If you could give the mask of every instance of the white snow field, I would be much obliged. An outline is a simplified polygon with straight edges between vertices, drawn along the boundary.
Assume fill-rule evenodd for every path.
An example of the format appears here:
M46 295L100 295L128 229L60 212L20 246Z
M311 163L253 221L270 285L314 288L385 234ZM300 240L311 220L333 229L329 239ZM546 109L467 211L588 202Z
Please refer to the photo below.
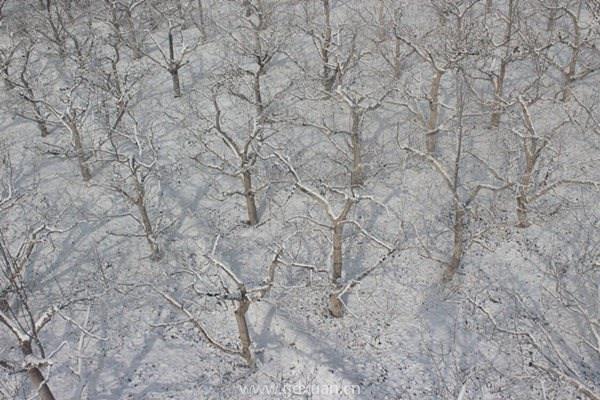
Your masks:
M0 0L0 359L0 400L390 399L529 400L600 400L600 7L593 0Z

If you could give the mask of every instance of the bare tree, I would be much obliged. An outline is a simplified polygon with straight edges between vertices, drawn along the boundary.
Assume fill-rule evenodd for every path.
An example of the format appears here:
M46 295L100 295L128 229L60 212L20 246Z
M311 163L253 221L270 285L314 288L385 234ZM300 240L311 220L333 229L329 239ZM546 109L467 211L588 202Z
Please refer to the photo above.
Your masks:
M185 316L186 321L192 323L196 329L210 345L225 353L239 356L244 359L248 367L252 368L256 367L256 362L252 339L250 335L247 314L251 305L269 294L274 284L276 270L279 265L279 257L282 251L277 251L267 269L265 279L257 285L250 286L246 283L228 266L215 258L215 253L218 243L219 237L217 237L210 253L205 255L208 261L218 269L219 273L224 275L232 284L232 289L221 280L222 291L216 292L202 292L195 288L194 296L212 297L224 301L232 301L235 305L234 314L239 337L239 347L235 349L222 344L210 335L204 325L189 306L185 304L185 300L178 300L172 295L154 286L153 289L172 306ZM190 276L197 283L204 279L200 276L199 271L192 269L187 269L180 272Z
M377 12L377 16L374 24L377 34L373 40L379 54L391 71L394 80L399 80L409 65L409 57L413 52L412 48L406 49L404 43L400 38L400 32L402 32L403 14L403 7L395 2L386 0L379 0L379 6Z
M47 364L45 351L40 338L40 333L52 319L58 310L65 306L59 305L53 305L42 311L33 309L33 304L29 304L27 290L24 284L24 274L34 250L42 238L46 237L50 232L46 226L42 225L31 233L29 238L18 246L19 250L16 254L12 254L4 233L0 231L0 257L2 264L2 284L0 300L0 323L11 333L18 344L25 362L25 369L33 387L43 400L51 400L55 399L44 375L42 370ZM40 354L35 356L34 351ZM12 367L17 370L17 366Z
M373 201L372 197L358 194L351 185L344 190L339 189L325 185L324 189L331 194L332 198L328 199L325 193L321 195L320 190L312 188L302 180L296 169L285 156L277 151L273 151L274 157L284 164L293 179L294 186L302 193L317 204L322 210L326 218L325 224L310 216L306 216L302 218L318 226L327 228L330 232L331 238L331 267L330 280L332 287L329 297L328 309L333 317L342 317L344 313L344 308L341 297L350 287L343 290L344 286L341 280L343 275L344 225L352 225L358 229L362 235L390 252L395 251L392 246L375 237L362 227L360 223L351 218L350 214L360 201Z
M548 43L535 50L535 54L547 62L557 72L561 75L562 82L560 96L561 100L566 102L571 99L574 85L578 82L582 81L591 74L598 70L600 66L595 40L590 24L584 23L584 0L577 0L558 5L547 4L540 2L541 7L550 14L550 18L554 21L560 21L566 18L568 28L553 32L555 36L551 36ZM561 55L568 50L570 54L566 63L562 61Z
M17 87L20 92L20 96L28 103L32 113L31 117L25 114L20 114L27 119L32 119L37 125L42 138L49 135L48 122L48 116L44 109L42 104L36 100L38 97L37 89L34 85L33 81L35 78L31 76L31 59L35 49L34 44L28 44L23 50L22 65L17 77L9 77L12 86Z
M197 47L199 42L195 41L191 46L186 45L182 32L180 31L180 38L182 43L182 47L178 55L176 56L174 40L174 32L178 27L174 25L173 26L169 20L168 39L168 50L165 51L152 34L149 35L153 42L156 46L160 55L160 59L154 55L150 51L144 50L142 54L165 70L170 74L172 81L173 93L176 98L181 97L181 86L179 74L179 70L189 62L187 58L192 51Z
M162 251L157 239L165 228L161 226L162 219L152 218L149 208L152 200L154 200L155 193L150 191L151 184L156 188L158 155L154 143L154 132L152 128L145 128L140 132L139 125L135 118L131 117L132 123L125 127L114 131L115 137L110 146L104 151L112 165L112 175L109 179L110 183L106 182L99 183L100 187L105 187L121 195L131 206L135 207L136 215L128 213L124 216L132 218L143 231L143 235L149 247L152 260L159 260L162 256ZM122 236L139 236L134 233L113 233Z
M535 251L544 262L539 267L543 273L540 284L524 288L514 288L502 285L493 285L490 291L481 291L479 295L468 298L475 310L481 313L499 337L495 339L507 346L519 344L513 348L522 355L528 373L534 376L532 380L542 380L555 387L566 396L569 392L590 400L600 399L596 365L600 359L600 335L596 306L598 299L598 254L597 227L591 228L597 221L597 215L587 214L588 221L577 221L579 226L590 228L571 233L574 239L566 245L564 239L565 232L561 232L552 239L554 246L546 250Z
M551 170L547 170L545 176L541 178L542 160L546 157L552 157L555 152L559 152L554 146L554 142L558 142L558 137L570 123L571 119L568 115L564 115L563 119L550 128L545 123L542 132L537 127L530 108L537 102L533 100L528 100L520 95L518 102L523 122L524 132L514 129L512 130L518 137L520 144L520 154L522 158L517 187L516 204L518 226L524 228L529 227L528 209L532 203L561 186L568 185L587 185L598 187L598 183L584 178L580 178L575 175L558 177L554 177Z
M147 4L147 0L105 0L103 4L107 7L106 14L107 16L105 20L114 33L118 41L124 43L132 50L134 59L140 59L143 55L143 39L142 34L147 24L143 15L145 11L143 7Z
M78 300L74 297L62 296L58 298L42 292L43 282L36 282L34 278L49 272L39 260L44 260L43 248L48 248L50 236L62 232L41 222L34 228L19 232L4 227L9 219L16 217L9 209L20 211L19 207L14 207L17 201L24 199L13 191L12 174L12 167L7 151L3 156L1 170L3 187L1 189L0 208L3 212L3 226L0 230L0 328L13 339L22 357L21 364L0 359L0 365L14 373L26 372L33 389L42 400L55 400L49 385L49 377L44 375L44 368L49 367L52 354L47 354L42 335L58 313ZM18 241L18 236L26 236L22 240Z
M443 78L466 58L476 54L477 50L471 42L472 37L467 33L474 28L467 23L468 17L473 13L476 2L465 3L461 2L454 4L450 1L432 1L434 8L440 19L440 29L429 31L414 40L402 31L395 31L396 38L412 49L417 56L429 67L433 74L429 85L429 89L425 97L427 102L427 113L423 114L413 107L409 107L409 111L416 116L425 129L425 148L428 154L435 155L437 151L438 139L442 122L440 120L442 88Z
M450 281L458 270L464 255L465 250L468 245L468 223L474 202L482 191L488 191L497 192L511 187L512 183L501 175L488 163L473 152L466 152L475 162L484 168L494 181L501 181L499 185L467 180L465 175L467 172L463 167L465 155L465 115L467 104L467 99L465 93L464 77L459 69L456 74L456 91L455 122L454 126L456 141L453 160L449 166L444 166L443 162L427 153L405 146L403 149L427 161L440 176L447 190L451 193L452 211L452 253L450 259L446 264L447 268L444 274L444 281Z
M502 114L502 107L505 88L505 82L507 78L508 69L511 63L519 58L520 50L514 46L513 39L517 27L518 9L516 0L508 0L507 9L505 13L499 12L500 17L505 23L505 30L501 41L498 45L494 43L494 47L498 48L501 53L497 71L490 71L491 78L494 89L494 98L492 101L492 107L493 111L491 117L490 123L491 127L496 128L499 126ZM490 31L494 28L490 26Z
M89 104L89 93L86 97L83 79L79 78L69 87L63 88L63 92L60 99L60 105L53 105L48 101L39 99L31 98L26 95L27 101L43 105L64 127L70 133L72 147L75 153L82 179L86 182L91 180L92 176L88 164L89 155L84 146L84 140L82 132L87 115Z
M279 55L284 60L284 49L289 33L284 30L280 31L271 23L279 11L278 3L257 2L248 4L245 16L240 23L222 27L229 39L227 52L232 58L250 60L247 64L228 64L225 72L216 74L212 80L210 101L214 112L208 114L203 110L199 110L200 118L205 124L205 131L197 136L204 150L195 157L200 164L218 173L241 180L242 190L227 191L227 195L240 195L244 197L249 225L257 225L259 221L256 194L265 187L256 184L258 164L257 151L273 136L278 132L278 128L288 119L285 107L292 82L287 79L282 82L276 82L269 78L279 72L274 66ZM222 65L218 65L219 71L223 70Z

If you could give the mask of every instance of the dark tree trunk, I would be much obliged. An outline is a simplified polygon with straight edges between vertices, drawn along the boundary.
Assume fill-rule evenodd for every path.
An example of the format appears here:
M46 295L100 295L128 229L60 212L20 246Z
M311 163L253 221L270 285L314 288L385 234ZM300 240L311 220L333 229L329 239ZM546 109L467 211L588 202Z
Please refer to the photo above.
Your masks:
M243 184L244 188L244 196L246 201L248 220L249 225L256 225L258 222L258 216L255 198L255 194L252 185L252 177L250 171L244 171L242 175Z
M351 142L352 148L352 156L351 185L352 187L361 186L364 184L364 173L362 159L362 153L360 133L360 127L361 113L356 110L352 110Z
M237 322L239 336L240 338L241 354L249 367L254 367L255 363L254 356L251 349L252 341L249 332L246 316L250 303L243 293L242 298L238 303L238 307L235 311L236 324Z
M56 400L51 390L46 382L45 378L39 368L35 366L31 366L27 368L27 374L30 380L32 385L39 395L40 400ZM21 344L21 351L25 357L33 355L30 341Z

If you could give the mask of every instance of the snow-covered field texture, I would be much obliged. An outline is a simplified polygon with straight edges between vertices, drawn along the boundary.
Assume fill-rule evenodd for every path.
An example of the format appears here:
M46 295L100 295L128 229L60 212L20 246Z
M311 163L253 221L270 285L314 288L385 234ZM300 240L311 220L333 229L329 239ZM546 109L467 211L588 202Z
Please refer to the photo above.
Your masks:
M531 400L600 399L600 3L596 0L0 0L0 400L388 399Z

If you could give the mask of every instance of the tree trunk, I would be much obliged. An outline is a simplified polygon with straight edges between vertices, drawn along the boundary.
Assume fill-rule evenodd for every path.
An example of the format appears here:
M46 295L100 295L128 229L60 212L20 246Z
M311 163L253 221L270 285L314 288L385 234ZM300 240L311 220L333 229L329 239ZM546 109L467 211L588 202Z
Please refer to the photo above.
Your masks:
M179 18L182 23L181 25L181 29L186 31L189 27L189 21L188 19L182 3L182 0L178 0L176 3L176 7Z
M507 13L508 19L504 38L505 54L501 61L497 80L494 87L493 112L491 118L490 124L492 128L496 128L500 125L501 117L503 112L501 102L504 90L504 85L506 77L509 60L512 51L511 40L513 33L513 19L515 16L514 0L509 0Z
M494 110L491 117L490 124L492 128L496 128L499 126L502 114L501 105L501 99L503 95L503 90L506 73L507 62L505 60L501 60L500 69L495 87L495 91L494 95L493 106Z
M45 378L39 368L35 366L27 367L27 374L30 380L32 385L39 395L40 400L56 400L52 392L45 380ZM30 341L21 344L21 351L25 357L33 355Z
M175 61L174 52L174 48L173 35L170 29L168 34L169 54L169 66L168 70L172 78L173 87L174 93L175 98L181 97L181 92L179 76L178 72L180 67Z
M527 196L529 184L529 178L524 177L521 181L520 185L516 199L517 207L516 205L517 221L517 227L522 228L526 228L531 225L528 218L528 200Z
M254 367L255 363L254 356L251 349L252 343L246 318L246 314L249 308L250 302L246 297L244 293L242 293L242 300L238 301L238 306L234 313L236 319L240 341L241 350L241 354L249 367Z
M172 69L169 71L172 79L173 90L174 92L174 97L177 98L181 97L181 92L180 81L178 71L178 69L174 68L176 69Z
M73 144L77 157L81 175L84 181L88 182L91 178L91 174L88 166L87 165L85 153L83 146L81 135L77 126L75 122L71 122L68 124L72 134Z
M248 225L256 225L258 222L258 217L256 203L255 198L255 194L252 187L252 179L250 171L243 171L242 177L244 189L244 196L246 200L247 211L248 217Z
M394 50L395 54L394 69L394 78L396 79L400 79L402 75L402 44L401 40L396 38L395 41L395 46Z
M151 251L152 259L157 260L161 259L160 249L156 241L152 225L148 214L147 209L143 201L140 201L137 205L140 214L145 235L147 241L149 245Z
M255 74L254 79L253 89L254 95L255 107L256 115L258 119L262 119L262 115L264 111L261 88L261 83L260 78L263 71L263 65L259 66L259 71Z
M516 208L518 222L517 227L522 228L526 228L531 225L528 218L528 195L531 182L531 176L532 176L535 164L535 159L531 156L526 156L526 167L519 183L518 194L516 198L517 206L517 210Z
M581 30L579 24L579 20L583 3L583 1L580 1L576 15L568 14L571 19L573 25L574 35L572 46L572 52L568 68L564 76L564 83L562 97L562 102L567 102L571 99L572 93L572 85L575 80L575 77L577 69L577 62L579 57L581 44Z
M336 318L341 318L344 314L344 306L339 296L339 289L335 288L329 295L328 309L331 315Z
M43 115L37 103L33 103L34 113L37 125L41 135L41 137L47 137L49 133L46 122L44 119Z
M527 209L528 205L528 201L525 193L520 190L519 189L519 193L516 198L517 207L516 209L518 222L517 227L522 228L526 228L530 226L530 223L528 219L528 213Z
M338 283L342 276L343 260L343 226L340 222L335 222L334 224L332 236L332 272L331 279L334 284Z
M325 29L323 33L323 43L321 47L321 54L323 65L323 83L325 91L331 91L335 80L334 71L329 64L329 60L332 37L332 33L330 17L330 12L331 12L329 0L322 0L325 23Z
M12 83L8 77L9 77L9 69L8 65L5 65L3 68L2 72L5 89L8 91L14 88L14 84Z
M351 137L352 155L353 155L351 175L351 187L360 186L364 185L364 174L362 160L362 156L360 136L360 122L361 116L359 111L352 109Z
M49 134L46 123L44 121L40 121L39 118L36 122L37 125L41 135L41 137L47 137Z
M152 259L159 260L161 257L160 249L157 243L153 227L145 203L145 190L137 175L134 175L136 192L137 196L135 203L138 209L143 227L145 236L150 248Z
M141 59L143 55L139 41L137 36L135 27L133 23L133 17L131 12L127 11L127 16L126 21L127 19L128 40L131 47L133 51L133 58L136 60Z
M454 203L454 215L453 232L454 236L453 245L453 251L452 256L445 273L444 280L449 281L453 278L459 267L463 256L464 250L465 209L455 198Z
M437 148L437 138L439 118L439 99L441 82L444 72L440 71L436 71L432 81L429 96L429 116L427 124L426 143L426 150L429 155L435 155Z
M203 42L206 41L207 37L205 23L204 11L204 7L202 1L203 0L197 0L198 8L199 26L200 24L199 30L200 28L201 39Z
M552 8L548 17L548 19L546 27L546 31L551 34L554 32L556 24L556 18L557 10L554 8ZM557 6L555 1L555 3L551 5L555 7Z

